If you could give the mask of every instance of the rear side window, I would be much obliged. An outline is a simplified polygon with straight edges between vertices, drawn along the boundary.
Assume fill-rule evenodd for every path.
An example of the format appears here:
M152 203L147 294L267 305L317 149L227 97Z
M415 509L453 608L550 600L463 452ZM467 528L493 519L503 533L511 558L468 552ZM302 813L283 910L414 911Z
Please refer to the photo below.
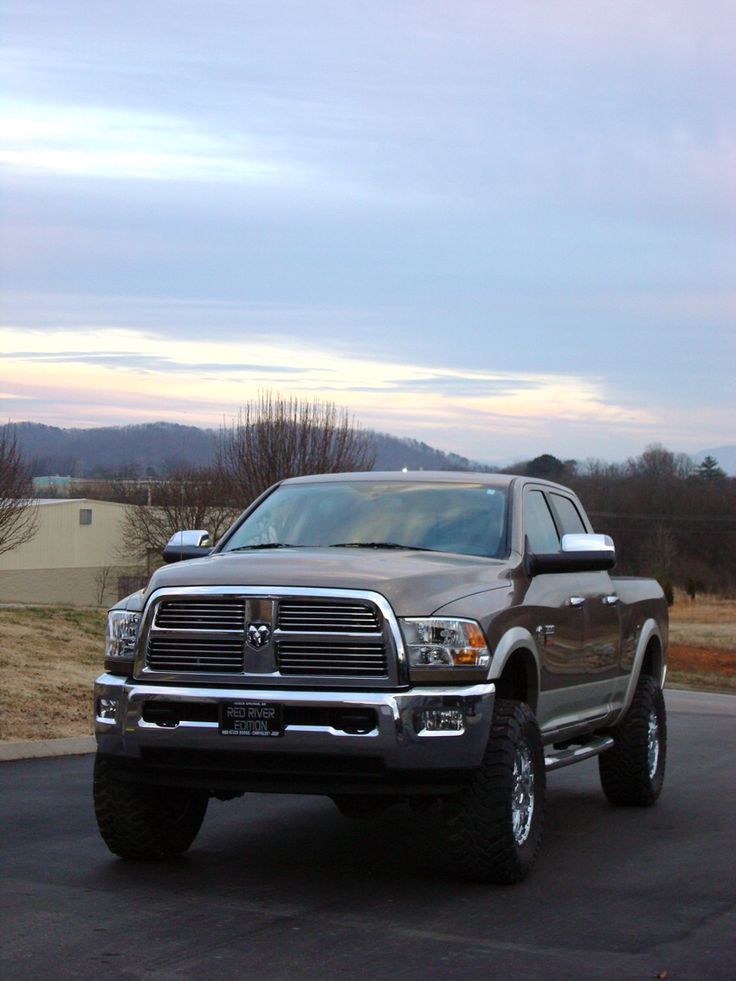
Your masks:
M573 534L586 533L587 530L579 513L575 505L572 500L562 495L553 493L551 496L553 505L559 522L561 526L562 534Z
M527 493L524 499L524 527L531 551L535 553L551 553L560 551L560 543L554 521L545 497L541 491L532 490Z

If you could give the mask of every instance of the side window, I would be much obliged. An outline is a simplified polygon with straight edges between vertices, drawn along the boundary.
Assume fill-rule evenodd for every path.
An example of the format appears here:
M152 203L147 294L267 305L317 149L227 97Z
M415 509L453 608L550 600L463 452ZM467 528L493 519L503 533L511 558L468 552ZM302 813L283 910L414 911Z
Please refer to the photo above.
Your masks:
M524 499L524 528L532 553L551 553L560 551L560 543L552 515L543 493L539 491L532 490L527 493Z
M562 534L571 534L586 533L587 530L579 513L575 505L572 500L559 494L554 493L551 495L554 508L559 522L561 526Z

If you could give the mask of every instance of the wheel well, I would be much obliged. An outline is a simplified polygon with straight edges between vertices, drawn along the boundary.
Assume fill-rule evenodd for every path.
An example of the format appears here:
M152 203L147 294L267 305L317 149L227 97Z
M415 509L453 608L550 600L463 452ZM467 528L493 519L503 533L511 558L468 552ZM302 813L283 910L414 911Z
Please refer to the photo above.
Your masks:
M643 659L640 672L640 676L648 676L652 677L659 682L661 678L662 653L660 641L657 637L652 637L648 642Z
M512 653L504 666L501 676L495 681L496 691L498 697L527 703L533 712L537 713L538 685L536 666L534 658L530 651L525 649L519 649Z

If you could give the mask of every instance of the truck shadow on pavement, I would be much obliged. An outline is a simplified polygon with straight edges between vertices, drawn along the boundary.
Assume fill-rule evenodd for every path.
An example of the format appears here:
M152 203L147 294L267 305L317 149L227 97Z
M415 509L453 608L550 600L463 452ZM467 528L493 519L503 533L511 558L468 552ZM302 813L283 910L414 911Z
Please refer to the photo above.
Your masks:
M317 889L338 890L347 886L389 884L395 890L400 882L440 886L462 891L489 887L456 881L444 850L441 805L419 812L401 802L375 817L360 819L344 818L327 797L252 795L227 803L212 801L200 835L187 854L176 860L159 863L124 862L111 857L103 875L114 876L119 886L176 882L177 889L197 891L216 882L218 895L243 894L254 887L285 896ZM601 862L615 862L618 850L632 852L631 832L642 826L641 811L634 817L608 805L595 784L589 790L549 789L544 837L538 864L523 889L552 875L557 882L569 874L572 844L578 881L589 881L592 889L602 873Z

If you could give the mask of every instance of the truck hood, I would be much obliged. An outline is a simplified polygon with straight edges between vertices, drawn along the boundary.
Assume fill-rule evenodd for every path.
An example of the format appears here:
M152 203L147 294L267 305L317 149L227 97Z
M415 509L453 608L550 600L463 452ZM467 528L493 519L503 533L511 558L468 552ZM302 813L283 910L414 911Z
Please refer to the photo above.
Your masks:
M214 554L205 558L181 562L159 569L150 581L145 598L157 589L190 586L285 586L302 588L307 592L312 588L373 590L387 599L398 616L426 616L443 606L464 596L508 586L508 564L501 560L432 552L331 547Z

